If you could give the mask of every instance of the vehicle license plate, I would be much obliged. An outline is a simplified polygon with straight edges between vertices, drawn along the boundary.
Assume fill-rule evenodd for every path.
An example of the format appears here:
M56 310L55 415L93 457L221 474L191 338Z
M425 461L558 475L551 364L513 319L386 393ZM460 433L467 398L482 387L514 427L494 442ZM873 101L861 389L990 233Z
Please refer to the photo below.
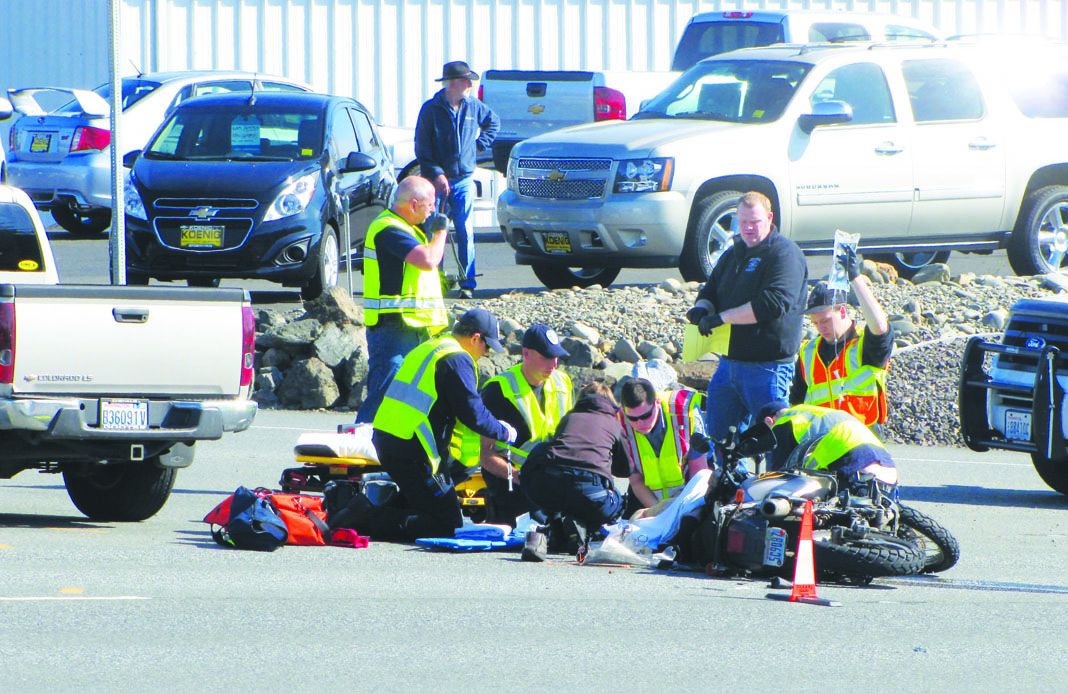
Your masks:
M787 536L787 532L782 528L769 527L766 532L765 544L764 565L780 567L784 564Z
M543 236L546 252L551 253L571 253L572 250L568 234L565 232L543 232Z
M201 225L180 226L180 245L183 247L217 247L221 248L223 244L223 235L225 227L221 226Z
M52 134L35 133L32 136L30 147L30 151L33 153L45 153L50 150L52 138Z
M1031 438L1031 423L1032 415L1030 412L1011 410L1005 411L1005 436L1007 440L1029 441Z
M100 428L112 430L143 430L148 428L148 402L141 400L113 400L101 399L100 404Z

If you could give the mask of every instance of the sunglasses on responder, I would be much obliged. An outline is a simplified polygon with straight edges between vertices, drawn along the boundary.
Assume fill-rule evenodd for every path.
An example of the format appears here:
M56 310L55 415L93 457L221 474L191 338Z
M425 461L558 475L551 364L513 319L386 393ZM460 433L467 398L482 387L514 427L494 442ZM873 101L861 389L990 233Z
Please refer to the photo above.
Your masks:
M626 418L630 421L634 422L643 421L649 419L654 413L656 409L655 407L651 407L646 413L638 415L633 415L625 413Z

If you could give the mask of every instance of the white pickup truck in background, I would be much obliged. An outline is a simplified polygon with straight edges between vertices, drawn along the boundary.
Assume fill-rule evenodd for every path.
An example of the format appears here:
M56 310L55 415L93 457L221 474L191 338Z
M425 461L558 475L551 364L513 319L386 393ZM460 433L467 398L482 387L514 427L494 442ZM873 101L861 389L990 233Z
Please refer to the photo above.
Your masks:
M624 120L638 111L643 103L670 85L680 74L703 59L740 48L764 46L779 43L867 41L935 40L935 29L915 19L884 14L818 11L729 11L701 13L690 18L674 51L670 71L648 72L488 70L483 76L478 96L497 113L503 123L493 146L494 168L505 174L510 150L519 141L565 127L609 120Z
M157 513L169 498L178 469L191 465L196 441L219 439L225 432L247 430L258 408L249 398L252 383L255 329L249 296L246 290L74 285L56 285L55 265L40 220L28 196L20 190L0 185L0 478L7 479L28 468L62 475L69 495L79 510L96 521L141 521Z

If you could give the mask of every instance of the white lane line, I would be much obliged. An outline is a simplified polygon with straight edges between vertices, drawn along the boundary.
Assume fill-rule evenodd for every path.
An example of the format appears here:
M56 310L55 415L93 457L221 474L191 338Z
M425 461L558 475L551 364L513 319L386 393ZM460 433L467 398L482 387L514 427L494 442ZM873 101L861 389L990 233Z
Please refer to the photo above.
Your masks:
M150 597L136 596L113 596L109 597L105 596L96 597L90 596L35 596L33 597L0 597L0 601L82 601L86 600L97 601L139 600L150 600Z
M312 429L305 427L277 426L252 424L254 425L250 428L257 429L282 430L306 432L338 433L336 427L329 429Z
M910 457L897 455L895 459L904 461L949 463L962 464L973 466L999 466L1022 467L1031 467L1031 463L992 462L984 461L979 461L972 459L964 460L940 458Z

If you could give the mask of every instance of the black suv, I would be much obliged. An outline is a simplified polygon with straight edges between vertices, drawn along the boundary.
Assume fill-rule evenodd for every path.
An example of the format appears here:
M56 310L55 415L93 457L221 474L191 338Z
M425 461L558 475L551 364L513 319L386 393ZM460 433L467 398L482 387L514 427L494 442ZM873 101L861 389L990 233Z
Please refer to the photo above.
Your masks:
M395 185L392 162L367 109L351 98L305 93L253 93L205 96L189 100L177 108L155 134L145 151L128 153L123 162L132 168L125 189L128 283L145 285L151 277L166 281L184 279L192 286L216 286L220 278L257 278L300 287L305 298L313 298L337 283L340 260L339 243L347 199L352 247L361 247L369 221L387 206Z

